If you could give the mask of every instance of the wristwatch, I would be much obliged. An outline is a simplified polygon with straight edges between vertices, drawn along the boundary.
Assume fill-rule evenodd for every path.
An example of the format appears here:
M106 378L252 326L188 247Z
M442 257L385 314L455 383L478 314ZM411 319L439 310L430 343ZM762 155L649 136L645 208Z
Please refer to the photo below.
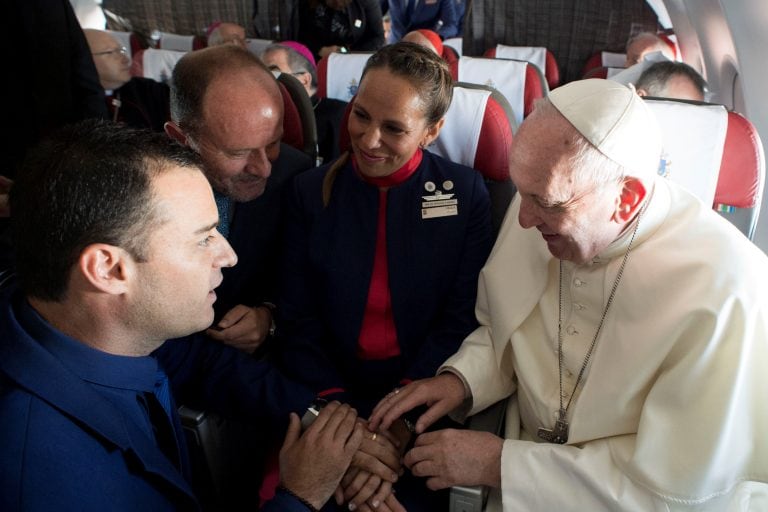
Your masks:
M307 409L301 420L302 431L306 430L314 421L317 417L322 409L328 404L327 400L320 398L316 398L313 402Z
M275 314L276 310L276 305L270 302L262 302L258 307L263 307L269 310L270 314L270 326L268 332L268 337L274 337L276 330Z

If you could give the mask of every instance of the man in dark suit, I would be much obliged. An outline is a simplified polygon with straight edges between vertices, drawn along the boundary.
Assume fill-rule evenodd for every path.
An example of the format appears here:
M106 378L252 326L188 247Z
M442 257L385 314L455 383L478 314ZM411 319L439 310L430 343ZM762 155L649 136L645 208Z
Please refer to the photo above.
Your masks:
M124 47L106 31L85 28L84 32L94 60L101 84L105 91L107 104L110 111L110 119L138 128L147 128L161 133L164 129L164 123L170 119L169 110L169 86L151 79L130 76L131 62L130 50Z
M225 269L216 309L216 319L208 334L215 339L252 353L274 330L273 309L275 300L283 187L294 175L313 166L309 158L280 142L283 131L283 104L276 81L267 68L251 52L232 45L223 45L189 53L178 62L173 73L171 99L172 122L166 123L166 131L170 136L199 153L204 163L204 170L213 188L221 220L219 229L237 252L241 264L232 269Z
M210 186L202 173L198 156L160 134L133 130L98 121L66 127L30 154L11 192L12 218L19 284L3 286L0 297L0 445L4 447L0 473L0 509L5 511L80 510L199 510L201 504L193 489L191 460L174 403L175 399L281 429L290 413L305 409L315 395L281 376L272 365L198 335L177 339L210 325L222 269L235 265L238 259L227 241L216 231L218 214ZM334 403L300 437L300 419L293 413L280 456L280 489L262 511L299 512L321 507L334 491L363 437L352 408ZM270 446L265 437L256 440Z
M295 41L283 41L266 47L260 59L273 71L294 75L304 87L309 97L314 110L318 140L318 153L322 160L321 163L329 163L340 155L339 145L340 129L347 129L342 124L347 102L331 98L318 98L317 93L317 79L316 66L313 55L307 47Z

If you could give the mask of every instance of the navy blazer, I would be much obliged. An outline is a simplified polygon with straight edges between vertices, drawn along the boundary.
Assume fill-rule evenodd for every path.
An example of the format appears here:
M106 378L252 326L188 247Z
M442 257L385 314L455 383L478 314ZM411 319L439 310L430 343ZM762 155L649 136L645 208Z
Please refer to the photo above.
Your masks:
M313 2L308 0L299 0L297 9L298 13L296 17L298 22L296 39L306 45L314 55L315 59L319 60L319 52L322 47L335 45L347 47L349 51L375 51L385 44L381 10L378 0L351 0L345 9L349 26L343 28L334 25L335 30L330 30L330 26L324 26L319 22L317 13L318 9L331 10L324 0L317 1L318 7L312 7Z
M340 170L334 181L328 205L323 205L321 189L328 165L304 173L295 179L287 226L281 294L278 310L278 350L284 371L319 392L342 387L349 393L342 399L349 400L363 414L384 393L404 380L432 377L440 364L456 351L463 340L477 325L474 313L478 276L492 245L489 197L481 175L477 171L448 161L425 151L422 163L407 181L389 190L387 201L387 250L389 281L394 320L401 356L385 361L362 361L356 354L372 273L376 242L379 189L360 179L349 162ZM435 188L458 200L458 215L422 219L422 204Z
M392 22L389 42L397 42L408 32L418 29L427 29L435 31L444 39L453 37L459 34L459 23L454 0L437 0L431 1L419 0L410 17L406 16L406 0L388 0L389 10Z
M281 143L279 157L272 165L272 170L263 194L254 200L234 204L228 240L238 257L238 263L233 267L222 269L223 281L216 291L217 297L214 307L216 314L215 323L233 307L239 304L255 306L263 302L275 303L277 299L277 269L279 265L282 241L281 236L282 230L285 189L295 175L312 167L312 161L308 156L292 147Z
M155 442L133 419L127 417L104 396L66 367L25 330L17 321L14 305L24 298L5 290L0 300L0 440L3 452L0 468L0 511L76 510L81 511L196 510L200 507L188 481L164 455ZM156 355L169 374L174 390L197 395L198 403L207 403L210 408L253 417L272 418L305 408L314 395L307 390L284 379L268 364L256 361L225 346L198 338L194 340L167 342ZM275 511L306 511L305 507L289 495L279 494L262 510Z

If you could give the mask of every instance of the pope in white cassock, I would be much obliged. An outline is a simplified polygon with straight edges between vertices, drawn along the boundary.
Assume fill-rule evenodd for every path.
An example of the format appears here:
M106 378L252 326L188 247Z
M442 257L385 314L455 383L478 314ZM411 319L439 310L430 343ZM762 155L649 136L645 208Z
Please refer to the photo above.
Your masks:
M430 406L415 425L419 433L443 414L471 415L508 396L505 437L467 430L442 430L421 434L405 458L406 464L432 488L483 484L493 487L488 510L521 511L721 511L768 511L768 258L731 225L686 191L656 175L661 146L659 129L650 111L632 89L606 80L584 80L557 88L522 125L513 142L511 174L518 191L490 258L481 273L476 311L480 325L433 378L415 382L382 399L371 419L371 428L384 427L417 404Z

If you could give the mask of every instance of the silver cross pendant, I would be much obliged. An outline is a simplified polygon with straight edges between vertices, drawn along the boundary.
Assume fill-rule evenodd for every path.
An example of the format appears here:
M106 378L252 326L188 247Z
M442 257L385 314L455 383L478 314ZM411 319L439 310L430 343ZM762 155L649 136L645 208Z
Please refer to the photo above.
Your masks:
M565 419L558 419L553 429L539 428L537 432L538 437L548 442L558 444L565 444L568 439L568 432L569 426Z

